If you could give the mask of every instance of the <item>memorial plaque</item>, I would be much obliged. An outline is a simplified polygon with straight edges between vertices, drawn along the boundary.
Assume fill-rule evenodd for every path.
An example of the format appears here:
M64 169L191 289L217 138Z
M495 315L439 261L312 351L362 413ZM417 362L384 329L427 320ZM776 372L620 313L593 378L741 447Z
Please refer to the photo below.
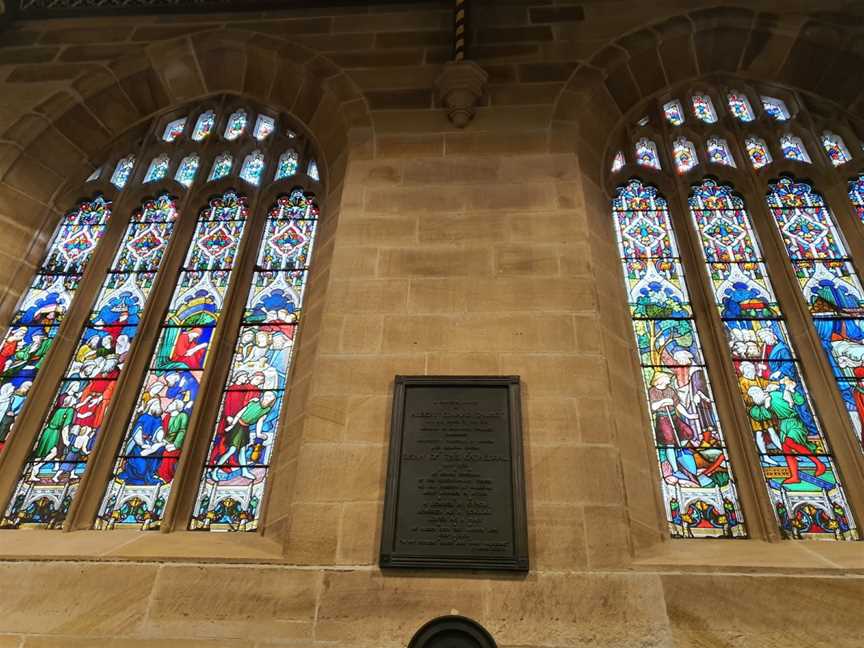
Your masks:
M386 497L380 561L382 567L485 569L528 571L528 563L521 428L519 377L417 377L397 376L395 383Z

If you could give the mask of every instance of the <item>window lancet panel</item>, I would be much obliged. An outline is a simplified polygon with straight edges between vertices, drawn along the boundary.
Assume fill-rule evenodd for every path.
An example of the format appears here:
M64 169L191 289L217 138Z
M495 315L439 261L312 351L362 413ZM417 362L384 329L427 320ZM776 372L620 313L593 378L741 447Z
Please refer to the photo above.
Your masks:
M112 175L111 180L112 184L119 189L123 189L126 185L133 170L135 162L135 155L130 155L118 161L118 162Z
M826 131L822 135L820 139L827 156L831 162L833 166L838 167L852 160L852 156L844 141L839 135Z
M759 169L772 163L773 159L767 146L764 140L754 136L745 138L745 147L752 165L754 169Z
M669 123L674 126L679 126L685 123L684 111L679 100L674 100L667 103L663 106L664 115Z
M711 98L707 95L703 94L697 94L692 96L692 106L694 115L701 121L708 124L715 124L718 120Z
M198 142L203 141L211 133L215 123L216 116L214 110L207 110L199 116L192 136L193 141Z
M635 148L637 163L641 166L657 170L661 170L661 165L656 144L651 140L647 138L641 138L636 143Z
M698 165L698 160L695 145L684 137L673 140L673 157L675 162L677 173L682 174L687 173Z
M200 157L196 154L192 154L183 158L175 175L175 180L179 183L188 188L193 184L200 164Z
M726 140L718 137L712 137L706 142L707 148L708 158L711 163L732 167L736 167L735 162Z
M811 159L801 138L796 136L787 134L780 138L780 145L786 159L811 164Z
M670 531L675 537L746 537L743 517L696 327L666 201L651 187L647 187L637 180L619 188L613 203L613 215L626 282L632 320L653 427L655 449L660 473L664 504Z
M755 118L755 114L752 108L749 100L745 94L732 90L727 97L728 105L731 113L738 121L746 123L752 122Z

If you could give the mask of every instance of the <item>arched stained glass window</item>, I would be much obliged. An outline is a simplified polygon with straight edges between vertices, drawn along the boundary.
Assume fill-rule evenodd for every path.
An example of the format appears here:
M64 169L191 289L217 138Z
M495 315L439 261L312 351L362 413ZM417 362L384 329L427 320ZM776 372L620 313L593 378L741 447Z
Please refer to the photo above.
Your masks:
M253 135L257 140L262 141L268 137L275 129L276 123L273 118L263 114L259 114L257 118L255 126L253 130Z
M175 175L175 180L186 187L190 187L194 181L197 173L200 162L200 157L196 154L192 154L183 158Z
M172 121L166 125L163 135L163 141L170 143L178 139L184 132L187 119L188 118L184 117Z
M192 137L193 141L199 142L202 141L211 133L215 123L216 116L214 110L208 110L200 115L197 121Z
M811 160L801 139L793 135L788 134L780 137L780 143L784 155L787 159L811 164Z
M226 140L230 141L236 139L245 132L247 121L247 114L244 108L236 111L229 116L223 137Z
M111 177L111 183L119 189L124 188L133 170L135 161L134 155L128 155L128 156L119 160Z
M194 530L252 531L257 528L262 497L277 431L281 406L302 306L305 283L316 231L318 211L311 197L296 189L288 196L280 198L269 213L240 329L236 336L236 346L215 429L209 447L190 528Z
M56 529L63 523L97 439L133 342L177 217L174 198L164 194L154 200L148 201L134 214L78 341L77 347L37 438L2 522L3 527L37 526Z
M725 166L736 167L735 162L728 145L725 139L716 137L708 138L707 145L708 162Z
M755 169L759 169L773 162L773 159L764 140L756 137L747 137L745 140L745 147L752 165Z
M214 181L230 175L233 164L233 159L230 153L226 152L222 152L214 161L208 181Z
M168 174L170 162L170 157L166 154L162 154L152 160L144 179L144 184L157 181L164 179Z
M748 99L746 95L734 90L727 95L728 104L731 114L739 121L746 123L751 122L755 119L755 115Z
M790 113L784 101L776 98L766 96L762 96L761 98L764 110L771 118L777 121L786 121L790 119Z
M612 173L616 173L622 170L626 164L626 160L623 151L618 151L615 155L612 165L611 169Z
M836 134L826 131L821 136L821 142L826 154L834 167L840 166L850 161L852 157L842 138Z
M712 124L717 123L717 115L711 99L708 95L700 94L692 95L692 104L693 112L697 119L705 123Z
M848 186L848 192L852 203L856 211L858 217L861 222L864 223L864 173L856 178L849 181Z
M661 166L656 144L652 141L646 138L641 138L636 142L635 149L637 164L644 167L660 170Z
M146 375L97 518L96 528L134 527L146 530L159 528L181 454L214 333L220 321L226 293L248 216L246 198L231 190L212 200L199 216L193 239L186 256Z
M665 508L672 535L682 537L741 537L746 535L742 514L696 328L676 241L665 200L652 188L632 179L627 185L620 187L613 203L613 214L624 271L632 319L653 426Z
M683 109L679 100L672 100L663 106L664 115L669 123L674 126L681 126L685 121Z
M745 409L748 415L764 478L781 531L788 538L810 537L856 539L857 533L827 440L811 405L807 387L759 246L743 201L726 186L709 179L694 187L689 201L691 216L698 232L716 303L724 328ZM847 521L847 532L837 533L840 518Z
M320 180L319 172L316 160L310 159L307 168L307 176L316 182Z
M77 290L81 279L111 217L111 203L98 195L93 200L84 202L63 217L36 275L20 303L0 348L0 450L4 447L28 396L29 391L42 366Z
M687 173L698 165L698 160L696 150L694 144L685 138L678 138L673 141L673 156L677 172L681 174Z
M263 152L256 150L249 154L244 161L240 173L240 178L251 184L256 185L260 184L265 164Z
M101 177L102 169L102 167L98 167L93 171L87 179L86 182L93 182L97 180Z
M274 180L279 180L293 176L297 172L298 164L298 155L296 151L291 150L282 154L279 159Z
M799 287L809 307L811 316L841 393L859 444L864 444L864 400L861 388L864 383L864 291L850 258L844 241L824 200L808 183L784 176L769 186L767 202L795 272Z

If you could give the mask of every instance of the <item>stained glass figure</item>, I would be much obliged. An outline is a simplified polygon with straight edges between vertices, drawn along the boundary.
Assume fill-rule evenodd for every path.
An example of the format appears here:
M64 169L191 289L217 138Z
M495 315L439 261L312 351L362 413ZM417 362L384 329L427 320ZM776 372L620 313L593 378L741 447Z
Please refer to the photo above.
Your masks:
M859 219L864 224L864 173L855 178L849 181L848 187L850 199L855 209Z
M737 167L726 140L718 137L712 137L707 140L707 147L708 159L710 163L733 167Z
M698 160L696 150L694 144L685 138L678 138L673 141L673 156L675 163L676 169L679 174L684 174L691 170L698 165Z
M187 118L183 117L172 121L166 125L163 135L163 140L166 142L173 142L182 135L185 129Z
M167 175L169 170L170 160L168 154L162 154L152 160L144 179L144 184L157 181L164 179Z
M48 248L36 275L20 303L0 346L0 450L2 450L25 403L31 386L41 367L78 288L79 282L106 227L111 215L111 203L98 195L91 201L85 201L64 216Z
M230 141L238 138L245 130L247 122L247 114L244 108L236 111L229 116L225 131L223 135L225 139Z
M200 162L200 157L196 154L192 154L183 158L175 175L175 180L187 188L191 186L196 176Z
M614 157L611 169L611 173L616 173L622 170L626 164L626 160L623 151L618 151Z
M190 526L192 530L253 531L258 527L261 503L279 423L280 410L302 306L305 282L314 244L318 213L313 197L296 188L289 196L281 196L269 213L242 321L236 335L235 349L216 424L211 439Z
M768 116L777 121L786 121L790 119L790 113L784 101L773 97L761 96L763 108Z
M792 135L787 134L780 137L780 143L784 155L787 159L811 164L811 160L801 139Z
M101 177L102 167L98 167L87 178L86 182L93 182L97 180Z
M307 168L307 176L316 182L320 180L319 172L317 162L313 159L309 161Z
M704 94L697 94L692 96L692 106L694 115L704 123L713 124L717 122L717 115L710 97Z
M640 138L636 143L635 148L637 164L644 167L660 170L661 166L656 144L647 138Z
M208 110L200 115L197 121L193 132L192 139L197 142L204 140L212 131L215 123L216 116L214 110Z
M746 123L751 122L756 118L748 98L743 94L733 90L727 95L728 104L731 114L738 120Z
M748 416L764 479L782 535L789 538L857 539L858 533L825 435L810 402L807 386L764 263L761 251L742 199L729 186L707 179L693 188L689 203L691 216L698 232L715 299L724 327L741 397Z
M247 199L231 190L211 201L198 217L195 233L183 264L133 413L94 525L99 529L130 527L146 530L159 529L197 397L201 379L209 357L210 344L221 318L225 296L248 217Z
M754 136L745 138L745 146L752 165L755 169L759 169L773 162L773 159L764 140Z
M850 152L842 138L838 135L827 131L821 135L821 142L824 149L833 166L837 167L851 161L852 157Z
M111 177L111 183L119 189L124 188L131 174L134 167L135 159L135 155L129 155L119 160Z
M276 125L275 119L263 114L259 114L256 121L253 131L253 135L257 140L262 141L268 137L275 129Z
M845 242L823 198L807 183L784 176L770 186L766 200L798 280L798 285L809 308L813 322L836 380L859 444L864 447L864 354L864 293L858 275L851 262Z
M298 164L298 156L297 152L293 150L289 150L281 155L278 162L274 180L279 180L293 176L297 172Z
M263 152L256 150L249 154L245 159L241 168L240 175L241 179L251 184L256 185L260 184L265 164Z
M177 214L174 198L166 193L153 200L147 201L133 215L111 267L79 338L75 353L66 369L62 382L26 463L11 501L0 524L4 528L30 527L59 528L64 520L98 438L118 381L123 372L131 344L135 340L142 315L172 233Z
M669 123L674 126L681 126L685 121L684 112L680 101L676 100L672 100L663 106L664 115Z
M230 174L233 164L233 159L230 153L224 152L215 158L210 174L208 178L208 182L220 179Z
M654 444L662 482L662 492L670 533L676 537L745 537L746 533L742 511L695 323L666 201L652 188L632 179L619 189L613 204L613 214L626 282L632 320L654 434Z

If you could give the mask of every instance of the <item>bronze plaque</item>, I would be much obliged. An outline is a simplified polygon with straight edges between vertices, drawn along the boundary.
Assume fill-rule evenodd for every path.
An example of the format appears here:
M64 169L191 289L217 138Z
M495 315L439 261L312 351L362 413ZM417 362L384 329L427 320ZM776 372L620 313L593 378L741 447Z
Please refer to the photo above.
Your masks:
M384 567L483 569L528 571L528 560L521 431L519 377L420 377L396 376L380 565Z

